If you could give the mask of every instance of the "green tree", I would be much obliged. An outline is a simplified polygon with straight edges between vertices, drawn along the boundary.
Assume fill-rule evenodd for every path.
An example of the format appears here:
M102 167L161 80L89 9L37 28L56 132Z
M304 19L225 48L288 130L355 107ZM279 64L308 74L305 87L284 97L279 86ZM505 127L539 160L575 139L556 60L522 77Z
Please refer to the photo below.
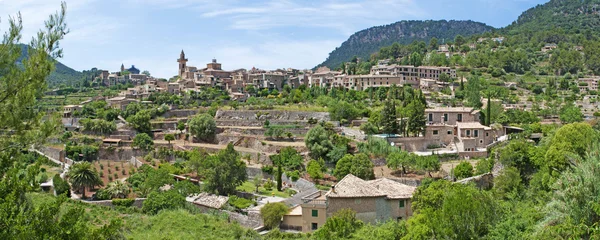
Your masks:
M429 50L433 50L433 51L437 50L439 45L438 43L438 39L434 37L430 39L429 44Z
M182 130L185 130L185 123L183 121L179 121L181 122L178 122L177 126L177 130L181 131L180 132L180 133L184 131Z
M215 155L207 158L206 166L203 170L203 174L205 178L204 185L207 191L211 192L215 192L221 195L233 194L237 186L241 185L247 178L246 167L245 163L241 161L239 153L235 151L232 143L229 143L226 148L220 151Z
M598 232L589 230L594 229L600 219L600 214L598 206L600 191L597 187L597 183L600 182L600 175L596 173L600 172L600 149L596 144L586 157L575 163L572 168L564 172L552 186L553 193L552 198L547 204L544 212L546 216L541 221L541 227L537 229L536 236L542 238L551 239L566 238L589 239L598 237Z
M368 135L377 134L379 133L379 129L372 123L370 122L366 122L360 126L361 131Z
M289 171L290 170L299 170L302 168L303 160L302 156L297 151L297 150L290 146L282 148L279 152L279 154L273 155L270 157L274 165L281 165L283 166L285 170Z
M132 146L144 150L148 151L152 149L154 145L154 142L152 138L148 134L144 133L140 133L135 136L132 143Z
M213 141L216 135L216 131L217 127L213 117L207 114L203 114L194 117L190 120L188 124L189 126L190 132L193 136L202 141L206 141L208 142Z
M187 197L191 195L201 193L201 189L199 185L192 182L188 180L183 180L185 181L177 181L173 186L173 190L174 190L184 197Z
M167 141L168 141L169 145L171 141L175 140L175 138L173 134L165 134L164 136L164 140Z
M462 161L454 168L453 173L454 171L454 176L459 179L467 178L473 176L473 167L470 163L466 161Z
M352 174L359 178L367 180L374 179L375 177L373 170L374 165L366 154L361 153L356 155L352 155L348 154L342 158L337 162L334 174L335 177L340 180L348 174Z
M85 217L83 207L75 206L66 210L63 205L67 200L64 195L46 202L34 203L26 194L30 191L37 191L39 187L36 177L40 172L39 164L27 167L25 150L35 144L40 145L59 128L59 121L55 118L42 113L38 107L37 99L41 99L46 88L46 81L55 68L55 60L63 56L59 43L68 32L65 20L66 4L62 3L60 12L52 14L45 23L45 28L34 35L28 46L21 45L22 18L20 14L8 18L8 30L3 36L0 51L0 107L0 128L2 132L0 139L0 204L0 239L118 239L123 237L120 230L121 222L117 220L93 228ZM68 183L66 187L61 191L68 191ZM26 52L28 57L22 54Z
M364 224L363 222L356 218L356 214L353 210L349 209L341 209L332 216L328 218L323 226L316 231L314 233L313 237L316 239L350 239L353 233L360 229Z
M68 174L71 185L75 188L81 190L82 194L82 198L86 198L85 193L85 189L87 188L91 189L97 186L102 186L103 183L98 174L92 167L91 163L87 162L79 162L81 163L73 164L70 168Z
M307 134L305 139L305 143L310 152L311 157L314 159L320 159L318 158L328 159L327 155L334 147L330 139L329 133L326 129L319 125L309 130Z
M150 214L157 214L159 211L167 209L174 209L183 208L186 202L185 198L175 190L168 190L170 191L161 192L155 191L150 193L147 198L142 205L142 212Z
M428 156L421 156L417 157L416 162L416 167L421 170L427 171L429 176L432 177L431 174L432 171L439 171L440 167L440 163L439 160L436 155L432 155Z
M579 108L572 104L568 104L563 107L560 111L559 117L562 123L567 123L582 122L583 120L583 114Z
M465 38L461 35L456 35L454 41L455 45L459 47L465 44L466 42Z
M70 186L68 182L62 179L59 174L56 174L53 178L52 180L53 182L55 192L57 196L59 196L65 194L69 199L71 196Z
M126 119L129 125L139 132L144 133L151 133L151 126L150 122L151 118L151 112L147 110L143 110L138 112L135 115L131 116Z
M414 157L410 154L408 152L402 151L396 151L389 154L386 160L388 168L395 170L402 169L402 173L406 173L406 168L414 166L415 162L414 161Z
M453 184L445 180L439 180L428 184L420 186L413 195L412 201L413 215L408 221L408 233L403 239L476 239L483 238L490 229L500 218L498 212L500 208L492 195L489 191L480 191L471 185L463 184Z
M260 209L260 213L264 223L264 226L269 229L278 228L280 223L283 216L289 212L289 208L284 204L279 202L274 202L276 203L268 203L266 204Z
M323 178L323 168L324 162L322 162L322 163L316 160L312 160L308 162L307 167L307 171L311 179L315 180L318 183L319 180Z
M278 163L277 168L277 179L276 177L277 185L277 191L282 191L282 177L283 171L280 163L279 165Z
M381 121L380 125L382 126L382 130L384 134L394 134L398 132L399 127L397 119L397 114L395 104L396 103L392 100L387 100L385 103L381 116Z

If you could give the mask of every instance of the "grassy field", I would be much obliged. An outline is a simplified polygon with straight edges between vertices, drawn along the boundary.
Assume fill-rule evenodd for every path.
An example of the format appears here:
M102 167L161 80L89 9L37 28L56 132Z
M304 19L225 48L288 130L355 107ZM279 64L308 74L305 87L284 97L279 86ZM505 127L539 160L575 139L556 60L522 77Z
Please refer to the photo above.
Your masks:
M275 196L285 198L289 198L290 194L285 192L281 192L274 188L272 191L267 191L264 187L260 186L259 189L258 194L266 196ZM246 181L248 182L244 182L241 186L237 187L237 191L242 191L252 193L256 190L256 186L251 182Z
M208 214L196 214L183 209L175 210L162 211L155 215L148 215L141 213L139 209L133 207L112 209L113 208L94 205L72 200L68 200L62 207L61 212L65 212L74 207L80 207L85 209L85 219L90 223L98 227L110 222L113 219L118 218L124 221L123 233L126 239L233 239L242 239L247 236L250 239L259 239L257 233L250 229L247 229L235 223L229 223L224 216L220 216ZM49 194L39 193L29 193L27 196L31 199L35 206L39 206L43 203L49 203L54 201L55 197Z

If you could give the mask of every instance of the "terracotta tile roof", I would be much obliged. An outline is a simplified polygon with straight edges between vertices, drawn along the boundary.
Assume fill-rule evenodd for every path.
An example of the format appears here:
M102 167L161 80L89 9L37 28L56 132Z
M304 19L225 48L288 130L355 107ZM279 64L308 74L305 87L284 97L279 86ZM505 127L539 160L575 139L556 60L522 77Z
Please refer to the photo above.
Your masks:
M434 107L436 108L425 109L425 111L426 113L431 112L471 112L475 109L467 107Z
M373 187L386 194L388 199L404 199L411 198L413 194L416 189L416 187L411 186L400 183L390 179L385 178L375 179L367 182Z
M351 174L348 174L329 191L326 195L329 198L342 198L365 197L386 197L392 199L398 199L411 198L416 188L385 178L368 181L363 180Z

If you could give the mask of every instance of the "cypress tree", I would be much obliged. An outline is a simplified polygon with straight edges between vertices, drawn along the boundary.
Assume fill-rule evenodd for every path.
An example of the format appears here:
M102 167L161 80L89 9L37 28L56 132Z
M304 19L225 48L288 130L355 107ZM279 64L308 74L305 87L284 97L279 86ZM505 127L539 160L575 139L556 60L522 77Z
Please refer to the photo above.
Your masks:
M282 190L282 169L281 164L282 163L278 164L277 173L277 190L280 191Z
M488 92L486 112L486 117L485 124L486 126L490 126L491 122L491 106L490 95Z

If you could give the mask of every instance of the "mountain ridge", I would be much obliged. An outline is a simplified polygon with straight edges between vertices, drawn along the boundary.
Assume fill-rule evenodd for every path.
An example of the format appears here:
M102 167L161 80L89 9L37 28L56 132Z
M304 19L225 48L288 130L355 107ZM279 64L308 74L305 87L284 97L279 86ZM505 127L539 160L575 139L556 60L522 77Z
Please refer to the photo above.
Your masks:
M332 68L336 68L343 62L347 61L355 55L362 58L368 58L371 54L376 52L382 47L390 45L395 42L403 44L407 44L417 40L428 41L434 37L440 40L449 39L453 40L456 35L469 36L495 30L495 28L486 24L469 20L404 20L385 25L371 27L357 32L353 34L337 48L332 51L324 62L315 67L325 66Z

